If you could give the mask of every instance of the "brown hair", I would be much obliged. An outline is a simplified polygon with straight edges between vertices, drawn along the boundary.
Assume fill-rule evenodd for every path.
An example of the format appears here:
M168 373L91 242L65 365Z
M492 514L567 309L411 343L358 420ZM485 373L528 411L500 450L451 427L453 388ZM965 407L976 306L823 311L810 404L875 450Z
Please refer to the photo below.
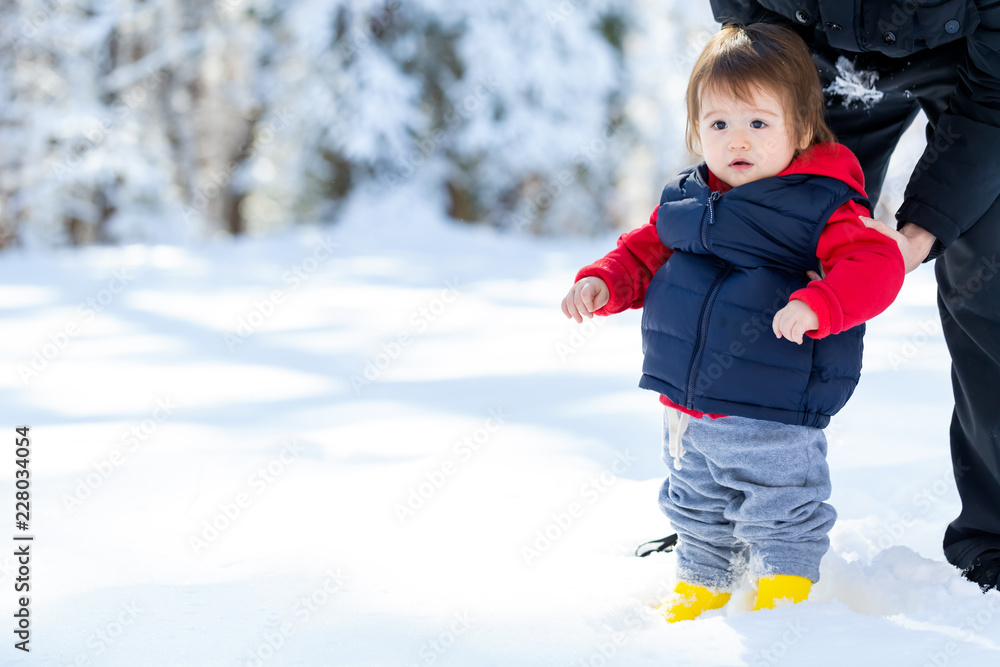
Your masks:
M754 98L756 90L763 89L778 97L795 134L792 139L797 148L837 139L825 122L823 95L818 73L806 44L794 31L775 24L758 23L747 26L730 22L710 39L695 64L688 83L686 143L692 154L700 154L700 142L697 135L696 124L701 112L701 97L706 87L748 103Z

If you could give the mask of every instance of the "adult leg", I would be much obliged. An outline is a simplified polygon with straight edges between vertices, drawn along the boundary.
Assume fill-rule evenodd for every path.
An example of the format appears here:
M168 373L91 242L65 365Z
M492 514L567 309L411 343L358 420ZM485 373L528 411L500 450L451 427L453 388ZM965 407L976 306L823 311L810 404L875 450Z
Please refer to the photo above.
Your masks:
M954 474L962 505L961 514L947 527L944 538L944 551L948 560L963 570L975 566L971 579L983 578L996 587L996 565L1000 563L1000 275L1000 205L999 201L989 209L973 228L956 240L936 262L935 269L938 285L938 302L944 335L952 361L952 381L955 404L950 430L951 450ZM962 44L927 53L918 65L893 74L890 80L907 90L916 99L928 118L927 137L931 137L937 120L947 107L948 98L954 86L955 64L962 56Z
M1000 549L1000 274L1000 202L996 202L971 229L956 240L936 262L935 270L939 288L938 301L944 333L952 360L952 379L955 403L951 427L952 458L956 482L962 502L961 514L947 527L944 539L945 555L950 562L963 569L968 568L984 552ZM1000 560L1000 552L993 557Z

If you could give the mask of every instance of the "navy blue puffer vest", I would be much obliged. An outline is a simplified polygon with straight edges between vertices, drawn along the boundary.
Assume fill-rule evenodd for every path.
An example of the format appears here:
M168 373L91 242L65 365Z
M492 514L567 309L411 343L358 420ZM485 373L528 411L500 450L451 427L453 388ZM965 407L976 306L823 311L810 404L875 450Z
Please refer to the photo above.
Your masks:
M808 284L807 270L819 270L816 252L819 236L834 210L853 198L871 209L867 200L849 185L835 178L805 174L777 176L746 183L723 194L712 192L707 184L708 168L703 164L683 172L664 188L657 216L657 231L663 243L675 252L654 276L645 296L642 320L644 363L640 386L661 393L678 405L705 412L747 417L805 426L826 427L831 416L844 406L861 376L863 324L820 340L804 337L802 345L773 336L772 316L787 303L790 294Z

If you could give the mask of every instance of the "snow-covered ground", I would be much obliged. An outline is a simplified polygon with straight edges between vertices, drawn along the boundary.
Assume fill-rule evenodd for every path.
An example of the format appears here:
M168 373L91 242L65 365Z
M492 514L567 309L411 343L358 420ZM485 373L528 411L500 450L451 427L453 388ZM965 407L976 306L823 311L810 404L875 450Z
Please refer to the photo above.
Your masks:
M948 359L938 324L930 266L910 275L898 302L869 326L863 380L852 401L828 431L838 521L811 600L801 605L751 614L748 590L702 620L667 626L650 607L673 585L673 555L634 558L636 544L671 532L655 501L666 468L660 460L660 410L655 396L636 387L641 359L638 312L576 326L557 307L577 268L607 251L614 240L544 240L453 226L430 219L414 198L404 210L386 203L354 210L341 225L192 249L134 246L0 256L0 322L3 330L0 423L11 445L0 469L10 529L0 560L0 604L9 626L14 610L14 427L32 426L31 654L18 652L8 629L0 663L29 665L821 665L988 665L1000 660L1000 593L984 595L942 559L942 530L959 509L946 445L951 406Z

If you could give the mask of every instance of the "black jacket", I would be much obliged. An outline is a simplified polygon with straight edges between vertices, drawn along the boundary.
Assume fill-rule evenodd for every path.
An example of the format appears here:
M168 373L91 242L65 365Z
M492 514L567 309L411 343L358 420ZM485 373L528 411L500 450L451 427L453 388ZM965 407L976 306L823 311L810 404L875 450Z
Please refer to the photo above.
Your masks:
M716 19L742 22L779 21L794 27L811 46L852 54L876 52L894 61L898 70L910 66L907 56L964 40L964 48L955 63L955 86L948 94L947 107L937 123L896 217L901 221L911 221L933 233L945 247L981 218L1000 196L1000 2L981 0L853 0L710 0ZM914 59L913 67L921 67L919 59Z

